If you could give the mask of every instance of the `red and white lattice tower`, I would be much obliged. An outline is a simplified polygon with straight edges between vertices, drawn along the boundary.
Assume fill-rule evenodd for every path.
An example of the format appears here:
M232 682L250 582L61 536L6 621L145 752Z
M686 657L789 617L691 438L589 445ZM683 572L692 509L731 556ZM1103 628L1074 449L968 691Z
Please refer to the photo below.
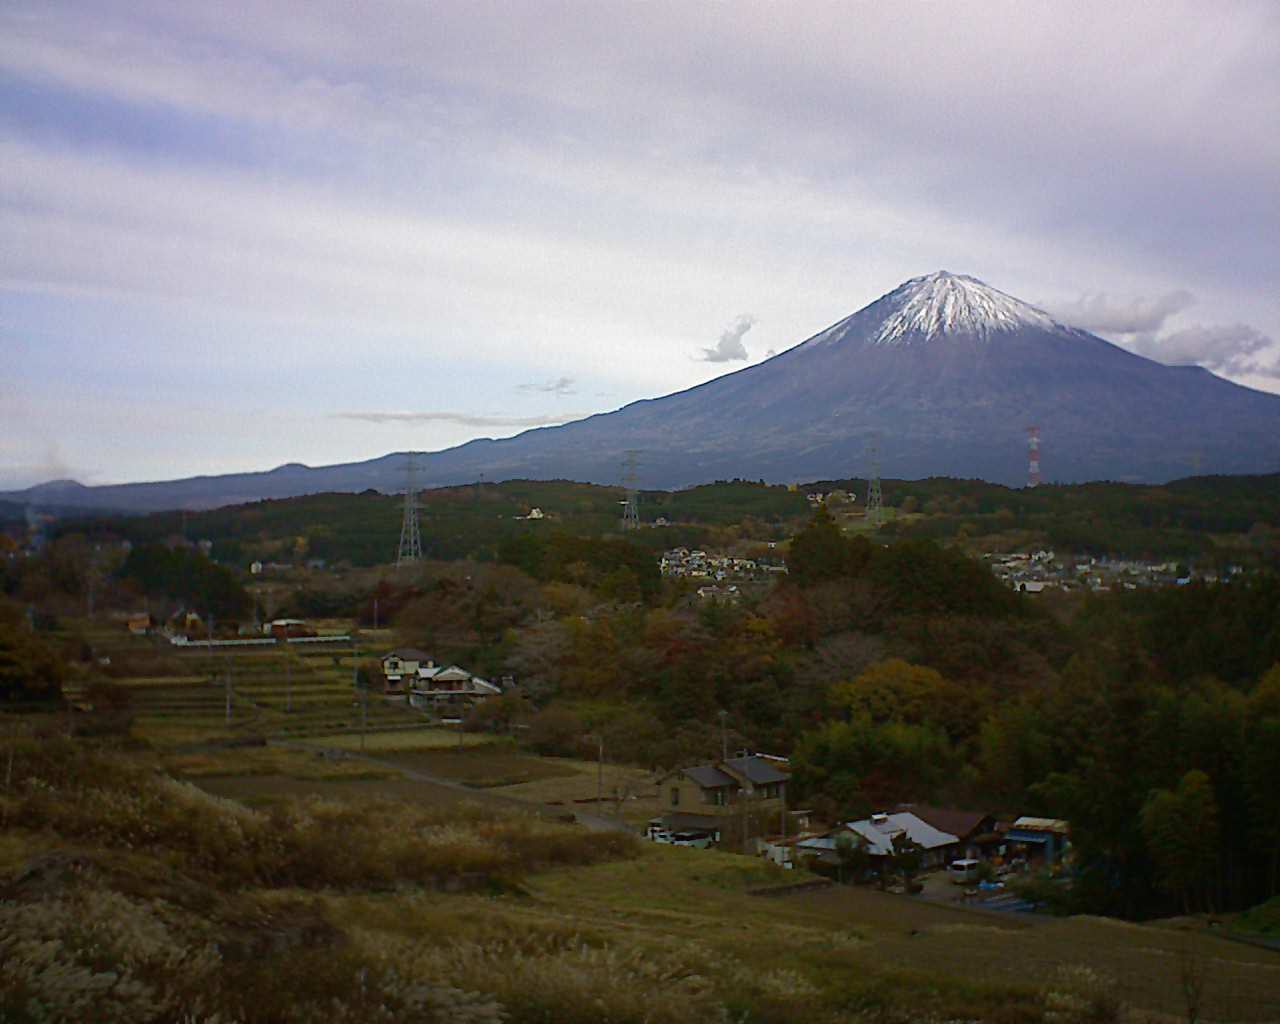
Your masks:
M1041 482L1040 463L1040 427L1033 425L1026 428L1028 439L1028 474L1027 487L1036 488Z

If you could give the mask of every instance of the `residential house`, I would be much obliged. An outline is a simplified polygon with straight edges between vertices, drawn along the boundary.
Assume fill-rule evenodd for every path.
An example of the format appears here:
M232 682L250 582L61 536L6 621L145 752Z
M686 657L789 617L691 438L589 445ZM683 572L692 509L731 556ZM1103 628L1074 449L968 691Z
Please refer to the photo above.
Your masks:
M462 711L488 697L500 695L503 688L455 665L438 667L428 661L427 665L419 665L416 675L411 679L409 702L411 706L439 711L450 710Z
M668 809L665 815L650 822L649 834L677 831L703 831L718 841L724 820L747 811L779 811L783 808L788 774L779 767L784 761L759 755L744 755L707 764L674 770L657 779L659 794Z
M1069 824L1065 820L1023 816L1016 819L1004 836L1013 857L1024 857L1030 865L1041 865L1051 867L1060 862L1068 849Z
M960 810L920 804L908 804L897 807L897 812L909 812L941 832L954 835L959 842L952 854L955 859L986 859L993 855L1005 841L1003 829L999 828L996 816L989 812Z
M795 845L797 854L813 856L823 863L834 864L840 862L837 851L840 839L845 837L864 849L873 858L887 858L893 854L895 840L908 839L922 850L921 867L929 868L949 861L959 846L960 840L956 835L939 830L911 812L899 812L891 814L879 813L862 820L845 822L823 835L803 840Z
M291 638L304 637L315 637L316 633L305 620L288 618L274 619L264 626L264 631L279 641L286 641Z
M418 649L406 647L393 650L384 655L381 660L381 665L387 692L392 693L401 693L416 680L420 667L434 668L434 661L424 652Z

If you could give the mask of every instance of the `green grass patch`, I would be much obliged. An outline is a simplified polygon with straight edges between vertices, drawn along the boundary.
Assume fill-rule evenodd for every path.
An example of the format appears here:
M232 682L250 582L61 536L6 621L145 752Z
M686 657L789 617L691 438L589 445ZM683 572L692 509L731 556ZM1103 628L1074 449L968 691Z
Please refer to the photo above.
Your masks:
M1238 916L1233 923L1234 930L1270 938L1280 938L1280 894Z
M362 738L359 734L341 733L307 736L304 742L310 746L348 750L363 750L373 753L388 751L420 751L439 750L462 745L476 747L492 744L492 738L484 735L431 728L414 728L383 732L371 732Z

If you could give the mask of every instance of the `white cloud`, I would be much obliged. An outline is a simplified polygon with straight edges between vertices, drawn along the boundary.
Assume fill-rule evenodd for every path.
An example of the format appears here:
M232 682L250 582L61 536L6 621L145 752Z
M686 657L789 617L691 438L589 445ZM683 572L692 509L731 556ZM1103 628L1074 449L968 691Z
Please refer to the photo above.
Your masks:
M1269 366L1266 346L1242 331L1280 337L1272 287L1280 135L1260 129L1280 121L1275 4L1241 0L1203 33L1203 5L1187 0L1121 11L1099 0L1061 12L996 1L980 16L948 4L862 6L854 19L840 5L686 5L673 0L592 8L557 0L538 5L260 2L250 18L182 0L102 0L90 5L14 0L0 8L0 72L22 85L7 108L0 154L0 320L61 299L102 348L46 330L40 344L81 354L84 373L197 362L220 403L230 389L227 366L289 375L290 393L314 409L378 408L379 396L348 392L354 381L376 380L401 402L405 378L472 409L496 388L510 400L503 417L524 422L538 394L642 397L684 388L747 356L743 332L721 331L725 309L754 309L753 350L781 351L912 276L949 265L1021 296L1100 289L1074 302L1086 326L1222 368ZM333 423L320 411L299 451L262 451L259 433L227 461L323 461L325 445L382 444L387 426ZM134 444L128 396L83 439L66 435L65 451L109 437ZM1257 323L1182 337L1174 324L1190 298L1170 288L1193 283L1204 321ZM16 361L17 391L52 381L41 360ZM435 420L432 437L465 441L469 424ZM59 431L78 421L51 405L43 417ZM127 305L137 330L111 334ZM25 418L4 410L0 433ZM153 399L139 383L133 406Z
M518 385L517 390L529 392L552 394L561 396L577 394L574 379L566 376L562 376L552 380L538 383L527 383Z
M748 314L742 314L729 326L722 331L716 346L701 349L703 354L699 357L702 361L711 362L743 361L750 358L742 340L745 335L755 324L755 318Z
M1196 364L1218 372L1239 376L1249 375L1280 379L1280 352L1275 347L1273 340L1253 327L1243 324L1205 326L1195 325L1158 337L1143 337L1132 347L1142 355L1173 365Z
M1178 290L1154 297L1119 297L1102 293L1086 294L1073 303L1058 303L1050 310L1055 316L1069 325L1095 332L1129 334L1160 331L1167 319L1194 304L1195 297L1187 290Z

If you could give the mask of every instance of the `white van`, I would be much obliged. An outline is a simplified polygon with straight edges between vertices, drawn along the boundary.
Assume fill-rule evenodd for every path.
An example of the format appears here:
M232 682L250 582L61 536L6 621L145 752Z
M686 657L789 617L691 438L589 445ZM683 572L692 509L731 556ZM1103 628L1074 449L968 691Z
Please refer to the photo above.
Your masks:
M948 873L953 883L966 885L978 882L981 862L975 859L962 859L951 862L948 868Z

